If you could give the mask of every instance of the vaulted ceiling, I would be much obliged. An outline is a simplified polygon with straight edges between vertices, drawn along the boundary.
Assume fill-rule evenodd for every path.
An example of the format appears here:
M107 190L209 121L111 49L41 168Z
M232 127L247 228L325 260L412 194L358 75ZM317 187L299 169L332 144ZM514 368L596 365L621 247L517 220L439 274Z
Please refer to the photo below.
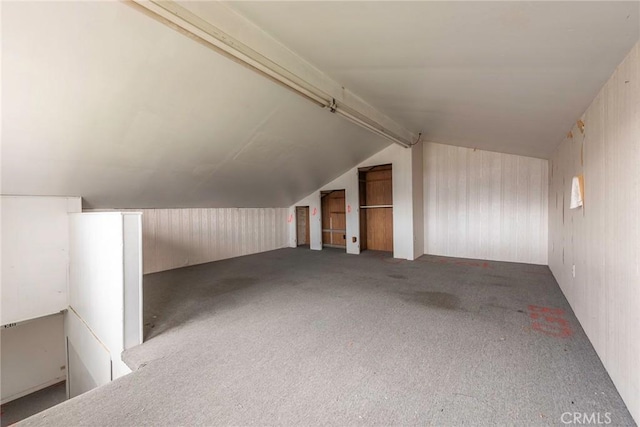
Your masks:
M386 146L390 142L323 110L271 81L122 2L2 2L2 194L79 195L93 208L288 206ZM231 2L228 6L409 130L422 131L427 140L543 158L547 158L638 38L638 2L263 2Z
M639 38L639 2L591 1L378 1L304 2L242 1L227 4L338 81L405 126L416 131L422 130L425 139L442 143L543 158L548 158Z
M376 152L388 146L389 142L312 104L284 88L162 24L122 2L2 2L2 194L82 195L85 208L206 207L287 207Z

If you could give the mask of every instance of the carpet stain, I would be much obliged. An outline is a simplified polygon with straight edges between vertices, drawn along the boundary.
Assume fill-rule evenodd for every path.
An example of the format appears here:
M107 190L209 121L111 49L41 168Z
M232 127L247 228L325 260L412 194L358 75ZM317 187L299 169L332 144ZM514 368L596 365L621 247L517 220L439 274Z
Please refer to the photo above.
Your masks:
M489 304L484 304L480 307L485 309L490 308L495 308L507 311L512 311L520 313L524 313L524 311L519 309L514 309L514 308L501 305L492 303L487 303Z
M387 276L390 278L402 280L407 280L408 278L407 276L399 274L391 274Z
M439 308L449 310L454 310L458 309L460 305L460 301L459 297L453 294L441 292L417 291L412 293L404 293L402 298L407 301L421 304L428 307Z

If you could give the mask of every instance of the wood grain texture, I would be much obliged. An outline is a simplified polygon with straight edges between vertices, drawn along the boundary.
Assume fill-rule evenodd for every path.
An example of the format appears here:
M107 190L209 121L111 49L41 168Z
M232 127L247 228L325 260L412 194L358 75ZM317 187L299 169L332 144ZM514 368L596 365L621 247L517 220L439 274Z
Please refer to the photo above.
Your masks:
M584 124L584 133L575 125L571 133L561 144L551 158L549 202L549 266L635 420L640 421L640 272L640 165L640 48L637 43L593 101L581 119ZM584 207L572 210L568 208L571 177L584 174ZM575 278L571 271L575 264Z
M366 186L365 191L365 206L386 205L393 205L392 178L392 170L384 170L382 171L372 171L364 173Z
M309 207L307 206L303 207L299 206L296 209L296 234L297 246L305 245L309 245L310 239L309 214Z
M323 244L325 245L346 247L346 223L345 190L336 190L322 197L322 230L332 230L327 232L323 231Z
M424 177L425 253L431 254L458 257L541 264L547 264L547 176L548 164L546 160L430 143L425 145L424 156Z
M393 207L371 207L374 206L389 206L393 204L393 192L392 169L391 165L375 167L369 170L361 171L358 178L362 181L361 190L363 193L361 196L361 220L363 221L364 237L361 236L363 249L386 251L393 251ZM369 208L363 208L364 205Z
M367 238L366 249L384 251L393 251L393 208L378 208L376 209L368 209L364 210L366 216Z

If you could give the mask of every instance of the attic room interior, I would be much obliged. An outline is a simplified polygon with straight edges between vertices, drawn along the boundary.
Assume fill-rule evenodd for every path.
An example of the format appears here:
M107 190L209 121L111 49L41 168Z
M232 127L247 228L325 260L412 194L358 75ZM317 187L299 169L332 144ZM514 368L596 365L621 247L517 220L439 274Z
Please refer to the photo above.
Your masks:
M0 380L2 426L277 425L637 425L640 419L640 2L634 1L339 1L331 2L126 0L61 2L1 1L1 281Z

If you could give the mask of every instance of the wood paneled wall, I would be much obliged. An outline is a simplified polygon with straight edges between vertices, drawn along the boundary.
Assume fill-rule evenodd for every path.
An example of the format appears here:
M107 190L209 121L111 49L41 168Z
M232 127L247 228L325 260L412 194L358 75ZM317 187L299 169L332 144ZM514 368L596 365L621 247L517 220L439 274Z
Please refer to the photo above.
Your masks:
M376 205L393 205L392 180L392 170L390 168L386 170L372 170L363 174L366 186L365 187L365 205L369 206Z
M205 208L201 209L144 209L132 210L143 213L143 242L144 274L156 272L250 254L288 247L289 239L288 221L294 219L289 217L287 208Z
M430 143L425 145L424 156L424 175L425 253L437 255L539 264L547 264L547 227L548 161L544 160L439 144Z
M584 132L576 125L551 158L549 202L550 217L549 266L636 422L640 422L640 45L637 44L608 81L582 117ZM584 207L576 209L569 209L572 176L584 175Z

